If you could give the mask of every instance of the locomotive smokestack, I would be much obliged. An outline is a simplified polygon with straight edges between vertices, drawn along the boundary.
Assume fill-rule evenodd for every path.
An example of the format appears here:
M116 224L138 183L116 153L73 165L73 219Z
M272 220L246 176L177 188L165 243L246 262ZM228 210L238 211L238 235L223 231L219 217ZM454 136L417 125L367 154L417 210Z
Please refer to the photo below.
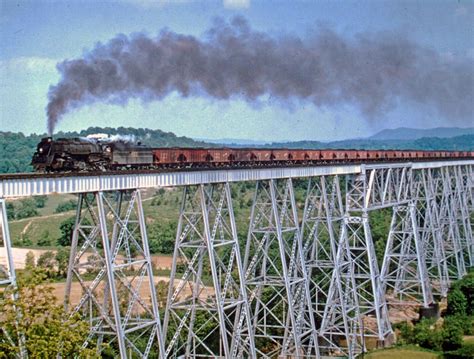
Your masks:
M353 39L347 39L328 29L321 29L316 35L304 38L288 35L276 37L251 29L243 17L236 17L229 23L217 21L202 38L182 35L164 29L155 39L139 32L129 36L119 35L104 44L98 43L94 49L78 59L67 60L57 65L62 78L59 83L50 87L47 111L50 135L62 115L73 108L99 101L125 104L131 98L140 98L144 101L160 100L172 92L176 92L183 96L206 96L217 99L239 98L252 102L266 94L285 103L301 100L322 108L350 104L355 105L367 118L372 118L401 101L433 108L441 115L453 120L465 120L473 117L474 76L472 59L459 59L446 63L436 51L421 47L404 37L392 34L360 34Z

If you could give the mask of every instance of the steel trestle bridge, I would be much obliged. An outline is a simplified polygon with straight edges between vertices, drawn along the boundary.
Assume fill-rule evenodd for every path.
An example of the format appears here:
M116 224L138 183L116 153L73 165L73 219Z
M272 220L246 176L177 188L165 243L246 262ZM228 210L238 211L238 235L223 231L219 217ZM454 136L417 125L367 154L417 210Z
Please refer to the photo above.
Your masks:
M389 318L388 307L412 303L428 309L446 295L451 282L462 277L474 263L473 221L474 203L474 160L454 160L446 161L335 165L320 166L119 173L47 175L0 175L0 214L4 252L7 258L6 275L0 281L1 286L16 285L5 200L9 198L60 193L78 194L78 202L66 284L65 305L71 314L79 313L90 325L90 333L84 345L103 349L102 342L114 345L122 357L148 357L152 348L163 358L198 358L211 357L240 358L291 358L354 357L365 351L367 340L375 341L380 348L393 342L393 333ZM157 297L141 195L142 188L182 187L183 191L167 298L162 304ZM230 183L252 180L256 183L246 239L239 238L234 213ZM390 208L392 217L382 264L378 263L371 233L371 211ZM294 180L307 180L307 189L303 204L295 199ZM71 285L79 283L83 294L77 303L70 303Z

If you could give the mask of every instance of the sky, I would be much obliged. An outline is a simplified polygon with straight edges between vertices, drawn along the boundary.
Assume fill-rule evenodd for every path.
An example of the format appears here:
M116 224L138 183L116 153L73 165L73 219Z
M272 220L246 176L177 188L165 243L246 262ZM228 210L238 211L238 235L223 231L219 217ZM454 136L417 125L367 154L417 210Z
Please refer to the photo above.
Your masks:
M153 38L165 28L176 33L202 38L217 17L227 22L236 16L242 16L254 30L276 37L287 35L305 38L322 28L330 29L343 38L356 38L361 34L396 34L438 54L447 63L461 61L469 64L470 76L474 70L474 1L331 1L235 0L211 1L135 0L95 1L91 0L47 1L42 0L28 1L0 0L0 130L30 133L45 133L47 128L46 108L49 88L61 79L56 64L66 60L78 59L95 47L98 42L105 43L119 34L144 33ZM426 128L445 126L469 127L474 124L473 116L465 116L461 119L437 112L432 107L399 98L393 106L369 118L351 103L338 103L333 106L318 106L310 101L299 101L288 104L263 96L261 100L249 102L237 96L229 99L217 99L207 96L192 96L184 98L177 92L171 92L160 100L145 102L134 97L123 104L96 101L66 112L55 131L81 130L90 126L131 127L143 127L173 132L181 136L208 139L232 138L264 141L309 140L329 141L333 140L369 136L385 128L407 127Z

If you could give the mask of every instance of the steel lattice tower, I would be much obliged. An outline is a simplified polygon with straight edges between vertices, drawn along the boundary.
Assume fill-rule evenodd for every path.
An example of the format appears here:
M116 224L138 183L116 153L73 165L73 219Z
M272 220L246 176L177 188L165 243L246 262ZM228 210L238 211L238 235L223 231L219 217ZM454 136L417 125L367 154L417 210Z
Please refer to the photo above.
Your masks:
M304 260L303 251L292 181L288 179L278 183L274 180L257 182L244 261L245 275L245 283L251 307L251 316L257 352L258 356L271 357L278 355L285 357L319 357L319 352L315 321L310 309L310 298L309 287Z
M204 186L186 187L184 191L173 261L172 273L164 322L165 333L174 324L173 334L167 342L166 356L171 353L182 354L188 357L255 357L255 346L253 340L247 294L243 285L243 270L238 242L229 183ZM205 284L206 278L212 277L212 285ZM210 339L214 340L218 337L218 343L213 343Z
M109 345L117 346L121 356L126 357L132 353L141 357L147 357L153 345L163 348L161 325L155 289L151 259L149 249L140 191L135 190L130 192L121 191L109 193L99 192L92 194L80 194L74 228L66 288L65 305L69 307L71 288L74 279L80 284L83 293L79 303L73 303L71 314L79 313L90 322L91 332L83 346L97 346L97 350L102 351L104 341ZM92 276L93 280L87 280Z

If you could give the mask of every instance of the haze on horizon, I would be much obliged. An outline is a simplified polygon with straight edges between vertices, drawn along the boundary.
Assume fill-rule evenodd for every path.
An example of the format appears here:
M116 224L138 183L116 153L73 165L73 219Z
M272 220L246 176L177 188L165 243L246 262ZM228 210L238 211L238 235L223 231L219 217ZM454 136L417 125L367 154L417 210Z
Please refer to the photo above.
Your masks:
M389 76L379 81L390 81L383 86L396 92L402 85L412 92L420 81L434 84L410 97L397 97L387 106L368 117L355 102L346 101L315 106L315 102L299 100L283 103L271 93L264 93L251 101L239 96L224 98L208 96L193 96L185 98L172 89L158 101L145 101L139 96L132 96L120 101L88 101L65 113L56 130L81 130L90 126L131 127L145 127L159 129L190 137L214 139L231 138L271 141L292 140L330 140L368 136L385 128L405 127L428 128L443 126L469 127L474 121L473 89L474 39L471 23L474 23L474 3L462 1L455 3L437 1L428 4L422 1L398 2L282 2L275 3L238 0L188 2L137 0L107 1L99 3L74 1L70 2L23 1L13 2L1 0L0 31L3 40L0 44L0 94L2 98L0 109L0 131L45 132L48 89L60 80L56 64L66 60L85 58L98 42L105 43L120 33L127 35L139 32L154 39L162 28L167 28L173 33L201 38L217 16L225 22L230 21L237 15L245 19L254 31L275 38L295 37L304 39L314 35L319 28L328 29L344 41L351 43L364 41L364 37L406 39L420 49L430 51L438 58L438 63L451 69L459 67L465 74L452 82L454 87L465 81L459 89L466 88L461 117L438 108L450 109L443 103L443 96L429 91L437 85L429 71L408 87L403 83L394 83ZM372 75L368 72L360 81Z

